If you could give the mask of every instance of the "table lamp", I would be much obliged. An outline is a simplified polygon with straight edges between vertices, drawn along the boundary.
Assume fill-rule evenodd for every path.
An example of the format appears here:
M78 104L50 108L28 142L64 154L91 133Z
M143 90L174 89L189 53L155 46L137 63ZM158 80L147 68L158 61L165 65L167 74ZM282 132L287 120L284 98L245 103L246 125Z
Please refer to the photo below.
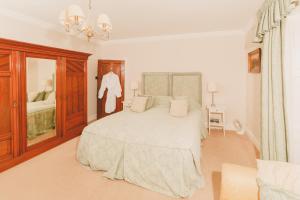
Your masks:
M133 89L134 96L136 96L136 92L138 89L138 82L136 81L132 81L130 87L132 91Z
M214 102L214 95L217 91L217 87L216 83L212 82L210 82L210 84L209 82L207 87L209 94L210 92L212 96L212 100L211 107L215 107L216 106Z

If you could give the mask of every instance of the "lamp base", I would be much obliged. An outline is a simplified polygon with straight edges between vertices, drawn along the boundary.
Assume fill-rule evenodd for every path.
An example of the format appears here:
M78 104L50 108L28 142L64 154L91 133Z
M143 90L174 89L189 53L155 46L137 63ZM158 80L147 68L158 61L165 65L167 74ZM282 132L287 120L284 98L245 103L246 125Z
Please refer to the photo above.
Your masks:
M216 107L216 104L214 102L214 92L212 92L212 100L211 107Z
M136 96L136 89L133 89L134 97Z

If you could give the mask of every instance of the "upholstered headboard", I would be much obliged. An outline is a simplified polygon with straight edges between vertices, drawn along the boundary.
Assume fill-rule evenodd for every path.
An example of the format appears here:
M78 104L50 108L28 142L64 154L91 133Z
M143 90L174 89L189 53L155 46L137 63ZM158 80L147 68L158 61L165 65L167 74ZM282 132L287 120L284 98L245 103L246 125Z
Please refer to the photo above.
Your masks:
M202 105L202 74L198 72L181 73L173 72L147 72L142 74L142 90L143 94L147 95L164 96L188 96L192 98L198 102Z

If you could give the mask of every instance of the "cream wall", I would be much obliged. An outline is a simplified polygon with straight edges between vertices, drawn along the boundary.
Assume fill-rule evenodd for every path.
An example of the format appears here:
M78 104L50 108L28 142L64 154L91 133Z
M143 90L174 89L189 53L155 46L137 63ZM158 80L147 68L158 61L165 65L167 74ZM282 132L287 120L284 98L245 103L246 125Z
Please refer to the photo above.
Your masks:
M98 57L104 59L121 59L125 60L125 72L126 76L125 81L125 89L126 97L131 97L132 93L129 89L130 81L141 80L141 72L202 72L204 80L204 100L205 104L210 104L211 97L207 92L205 86L208 81L212 81L216 82L220 91L215 98L217 104L226 106L227 121L226 125L227 129L234 129L232 122L236 119L240 120L244 126L246 123L246 112L247 68L245 48L245 37L243 32L215 32L210 33L163 37L157 37L142 39L134 39L114 41L110 41L102 44L97 54Z
M247 112L246 120L247 118L246 128L246 132L249 137L259 150L260 148L260 143L261 121L261 73L248 73L247 76ZM253 20L252 26L251 27L246 34L246 39L245 48L247 53L261 47L261 44L257 43L253 43L254 37L255 39L256 27L256 20Z
M39 79L37 78L39 73L38 65L37 65L33 62L30 61L32 60L27 60L27 66L30 65L30 67L27 67L26 72L26 76L27 78L26 83L27 89L27 93L36 92L38 92L39 88Z
M38 21L32 19L26 16L21 16L18 14L12 12L2 11L0 8L0 22L1 26L0 33L0 37L3 38L16 40L49 46L68 49L78 51L86 52L94 54L97 46L97 44L93 43L89 43L85 40L66 35L64 32L58 32L49 30L46 26ZM95 76L97 72L97 56L90 56L88 63L88 113L89 121L96 118L96 85Z
M47 80L52 80L56 72L56 64L55 60L45 59L31 58L27 58L26 63L27 68L26 66L27 86L27 92L37 92L45 90L45 85Z

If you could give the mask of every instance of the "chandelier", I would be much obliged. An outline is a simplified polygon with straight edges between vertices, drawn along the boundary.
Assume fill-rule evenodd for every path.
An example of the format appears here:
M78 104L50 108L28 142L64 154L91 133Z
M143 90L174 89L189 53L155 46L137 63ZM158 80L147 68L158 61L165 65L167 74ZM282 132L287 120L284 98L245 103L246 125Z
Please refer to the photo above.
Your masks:
M64 27L66 32L70 33L71 34L78 34L76 35L84 34L87 38L88 42L92 38L98 35L100 36L102 40L109 40L109 35L112 30L112 26L111 22L109 18L106 14L100 14L98 17L96 25L97 25L97 30L94 26L91 21L91 13L92 7L91 0L89 0L88 11L88 13L87 18L84 14L80 6L76 5L75 4L71 5L62 11L59 17L60 22Z

